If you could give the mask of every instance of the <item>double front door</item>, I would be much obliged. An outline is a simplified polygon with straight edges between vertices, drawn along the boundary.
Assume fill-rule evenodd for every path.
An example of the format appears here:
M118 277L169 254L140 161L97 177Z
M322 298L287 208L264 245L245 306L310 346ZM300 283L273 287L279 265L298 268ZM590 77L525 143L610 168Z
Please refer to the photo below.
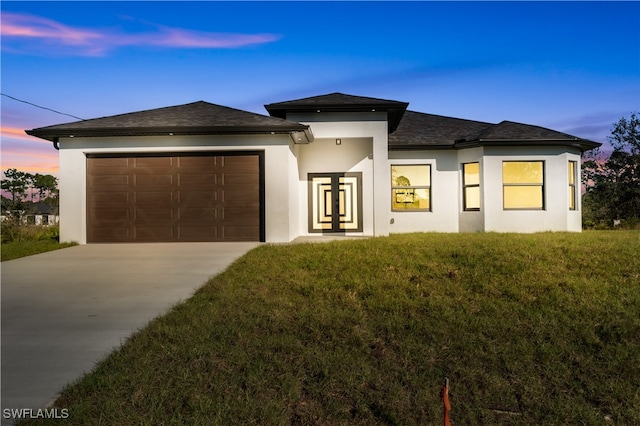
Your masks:
M346 172L342 173L308 173L309 189L309 232L316 233L329 233L362 232L363 228L362 219L362 172Z

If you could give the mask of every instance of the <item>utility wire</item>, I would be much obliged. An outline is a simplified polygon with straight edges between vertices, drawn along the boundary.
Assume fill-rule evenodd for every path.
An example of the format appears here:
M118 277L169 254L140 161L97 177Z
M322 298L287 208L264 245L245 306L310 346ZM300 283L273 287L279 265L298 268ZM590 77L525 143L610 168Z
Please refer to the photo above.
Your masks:
M4 93L0 93L0 95L1 95L19 102L21 102L35 107L53 112L59 114L85 121L86 119L78 117L74 115L65 113L49 108L45 107L26 101L22 100L6 94Z

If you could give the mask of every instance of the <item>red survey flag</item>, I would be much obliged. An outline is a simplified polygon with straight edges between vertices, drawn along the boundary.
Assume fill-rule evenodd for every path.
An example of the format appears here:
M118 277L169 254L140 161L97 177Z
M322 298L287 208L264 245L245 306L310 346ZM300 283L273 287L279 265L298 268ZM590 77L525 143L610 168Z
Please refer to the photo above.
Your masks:
M449 392L448 388L449 386L449 380L445 378L445 384L442 390L442 396L444 408L444 426L451 426L449 414L451 407L449 399Z

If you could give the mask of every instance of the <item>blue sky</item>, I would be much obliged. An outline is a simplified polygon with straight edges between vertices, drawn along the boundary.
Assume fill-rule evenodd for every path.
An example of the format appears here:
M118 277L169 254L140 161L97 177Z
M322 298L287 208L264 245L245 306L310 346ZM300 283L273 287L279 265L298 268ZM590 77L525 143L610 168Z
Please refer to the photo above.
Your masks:
M640 109L640 2L165 2L58 2L2 1L2 93L85 119L186 103L200 100L265 114L263 104L335 92L410 102L410 110L490 122L508 120L539 125L604 143L615 121ZM30 172L57 173L57 154L50 143L23 135L22 130L74 121L69 117L2 97L2 171L14 166Z

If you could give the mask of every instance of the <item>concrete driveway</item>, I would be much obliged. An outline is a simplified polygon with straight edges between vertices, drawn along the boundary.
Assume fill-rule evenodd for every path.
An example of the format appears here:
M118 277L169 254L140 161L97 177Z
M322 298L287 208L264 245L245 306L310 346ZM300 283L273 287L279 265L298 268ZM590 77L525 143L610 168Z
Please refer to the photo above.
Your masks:
M1 263L1 385L2 409L42 408L52 401L64 385L88 371L129 336L180 301L188 298L212 276L224 270L236 259L260 243L169 243L165 244L99 244L78 246Z

